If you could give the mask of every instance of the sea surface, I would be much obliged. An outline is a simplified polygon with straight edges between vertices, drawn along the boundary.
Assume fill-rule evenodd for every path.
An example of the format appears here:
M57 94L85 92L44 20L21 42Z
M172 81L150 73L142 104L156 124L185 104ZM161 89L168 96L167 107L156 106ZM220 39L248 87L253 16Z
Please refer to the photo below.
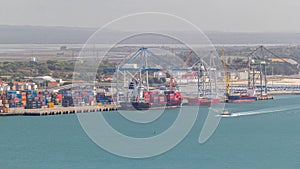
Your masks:
M98 146L87 136L81 127L76 115L67 115L32 117L0 117L0 169L203 169L221 169L225 168L236 169L295 169L300 168L300 96L292 95L285 95L283 96L276 96L275 100L259 101L252 103L227 104L226 109L232 113L236 113L236 117L230 117L222 118L220 123L215 132L209 140L203 144L198 144L198 137L207 114L205 108L201 108L196 122L191 131L184 140L171 150L163 154L151 158L141 159L133 159L120 157L109 153ZM166 111L158 120L150 124L135 124L123 118L116 112L104 112L104 116L114 128L127 135L138 137L147 137L155 135L165 130L173 122L177 115L177 111L175 109Z

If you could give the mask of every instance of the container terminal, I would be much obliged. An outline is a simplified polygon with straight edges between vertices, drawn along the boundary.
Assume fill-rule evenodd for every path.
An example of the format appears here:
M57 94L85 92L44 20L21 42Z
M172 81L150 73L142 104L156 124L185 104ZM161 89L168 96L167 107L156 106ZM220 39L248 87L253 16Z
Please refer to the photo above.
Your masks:
M185 105L199 106L204 105L218 104L220 102L248 102L252 101L274 99L267 94L300 94L300 86L296 85L289 85L267 84L266 62L261 59L255 62L254 59L254 52L249 56L248 63L248 84L241 83L229 82L235 72L229 72L223 50L222 55L225 77L225 85L212 78L218 76L213 65L207 65L201 60L186 68L173 67L167 60L165 63L169 69L154 67L148 63L147 58L155 57L152 52L145 48L140 48L135 55L130 56L124 63L115 68L107 68L121 74L117 82L112 82L105 85L95 84L93 89L84 89L85 83L79 83L80 90L73 90L74 85L56 86L56 82L49 82L50 89L38 89L34 83L26 82L16 82L10 89L7 83L3 82L0 85L0 115L43 115L66 114L85 112L104 111L108 111L120 109L129 109L133 108L138 110L163 107L176 108ZM149 86L149 73L163 74L167 77L168 82L158 86ZM215 90L213 87L219 88L221 92L225 93L225 96L211 97L214 93L210 92ZM191 88L197 88L195 95L191 96L186 92ZM133 67L128 67L128 65L134 65L134 59L139 60L140 64ZM189 61L194 51L190 51L185 62ZM177 72L182 72L179 79L172 76ZM261 46L254 51L263 50L268 50ZM138 72L133 76L129 72L133 70ZM131 75L125 78L127 72ZM195 78L189 79L190 74Z

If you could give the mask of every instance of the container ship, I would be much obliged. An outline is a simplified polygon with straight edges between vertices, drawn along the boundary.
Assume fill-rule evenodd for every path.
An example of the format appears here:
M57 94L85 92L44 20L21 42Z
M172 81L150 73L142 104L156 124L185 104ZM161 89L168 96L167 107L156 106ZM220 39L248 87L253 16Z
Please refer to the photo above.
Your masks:
M121 102L120 105L121 106L119 109L128 109L143 110L152 109L171 108L176 108L181 106L182 104L182 96L180 92L170 91L165 91L162 93L158 91L145 91L144 86L139 86L138 89L138 94L133 96L131 102Z
M157 94L157 92L144 92L143 95L144 97L141 99L138 98L137 100L131 102L132 105L134 109L139 110L155 109L166 108L176 108L181 106L182 102L182 97L180 92L169 91L165 91L164 94Z
M231 103L235 103L248 102L252 102L257 101L257 97L255 96L250 96L246 94L231 94L233 95L228 95L226 101L226 102Z
M117 67L116 73L117 81L117 96L116 101L118 105L120 105L119 109L129 109L142 110L153 109L174 108L182 106L182 96L180 92L172 89L175 87L174 82L173 75L169 72L172 72L174 68L178 71L182 69L172 64L170 61L163 59L163 57L156 55L150 51L146 48L142 47L136 53L129 57L122 63ZM154 71L159 71L166 74L170 79L169 88L165 90L161 90L157 89L152 90L149 81L149 73L156 72ZM123 85L120 88L119 83L120 85L123 79L123 84L130 83L128 88ZM162 62L163 67L159 68L159 64L152 61L157 61ZM121 93L126 93L123 97L120 96ZM122 80L118 79L122 76L123 76ZM132 80L129 83L129 77ZM168 66L168 70L164 69ZM136 73L132 74L133 70Z
M222 57L224 70L225 76L226 91L225 96L226 97L225 102L230 103L237 103L248 102L252 102L257 101L257 97L255 95L255 89L248 88L247 91L247 93L243 93L231 94L230 89L229 81L230 77L228 74L226 65L226 61L224 51L224 47L222 50Z

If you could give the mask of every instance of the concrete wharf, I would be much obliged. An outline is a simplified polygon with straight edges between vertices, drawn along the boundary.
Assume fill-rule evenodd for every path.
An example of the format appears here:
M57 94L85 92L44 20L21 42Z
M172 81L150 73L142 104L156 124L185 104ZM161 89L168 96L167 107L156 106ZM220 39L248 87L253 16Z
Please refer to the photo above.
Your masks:
M93 112L112 111L116 111L117 109L118 108L114 105L109 105L107 106L90 106L70 107L65 107L59 106L52 108L31 109L17 108L13 108L9 111L5 113L0 113L0 116L37 116L56 115L68 114L83 113Z

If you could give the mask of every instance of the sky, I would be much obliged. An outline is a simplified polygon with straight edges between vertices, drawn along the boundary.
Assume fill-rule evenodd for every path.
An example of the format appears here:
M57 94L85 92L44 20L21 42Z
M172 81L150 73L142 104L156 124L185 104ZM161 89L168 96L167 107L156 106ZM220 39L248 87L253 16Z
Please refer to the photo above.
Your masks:
M300 24L299 20L300 12L300 0L206 0L116 0L27 0L0 0L0 25L22 25L55 26L95 27L100 27L113 20L126 15L139 12L160 12L169 13L186 19L197 26L202 30L207 31L242 32L291 32L300 33ZM135 22L129 23L139 25ZM178 27L179 30L184 28Z

